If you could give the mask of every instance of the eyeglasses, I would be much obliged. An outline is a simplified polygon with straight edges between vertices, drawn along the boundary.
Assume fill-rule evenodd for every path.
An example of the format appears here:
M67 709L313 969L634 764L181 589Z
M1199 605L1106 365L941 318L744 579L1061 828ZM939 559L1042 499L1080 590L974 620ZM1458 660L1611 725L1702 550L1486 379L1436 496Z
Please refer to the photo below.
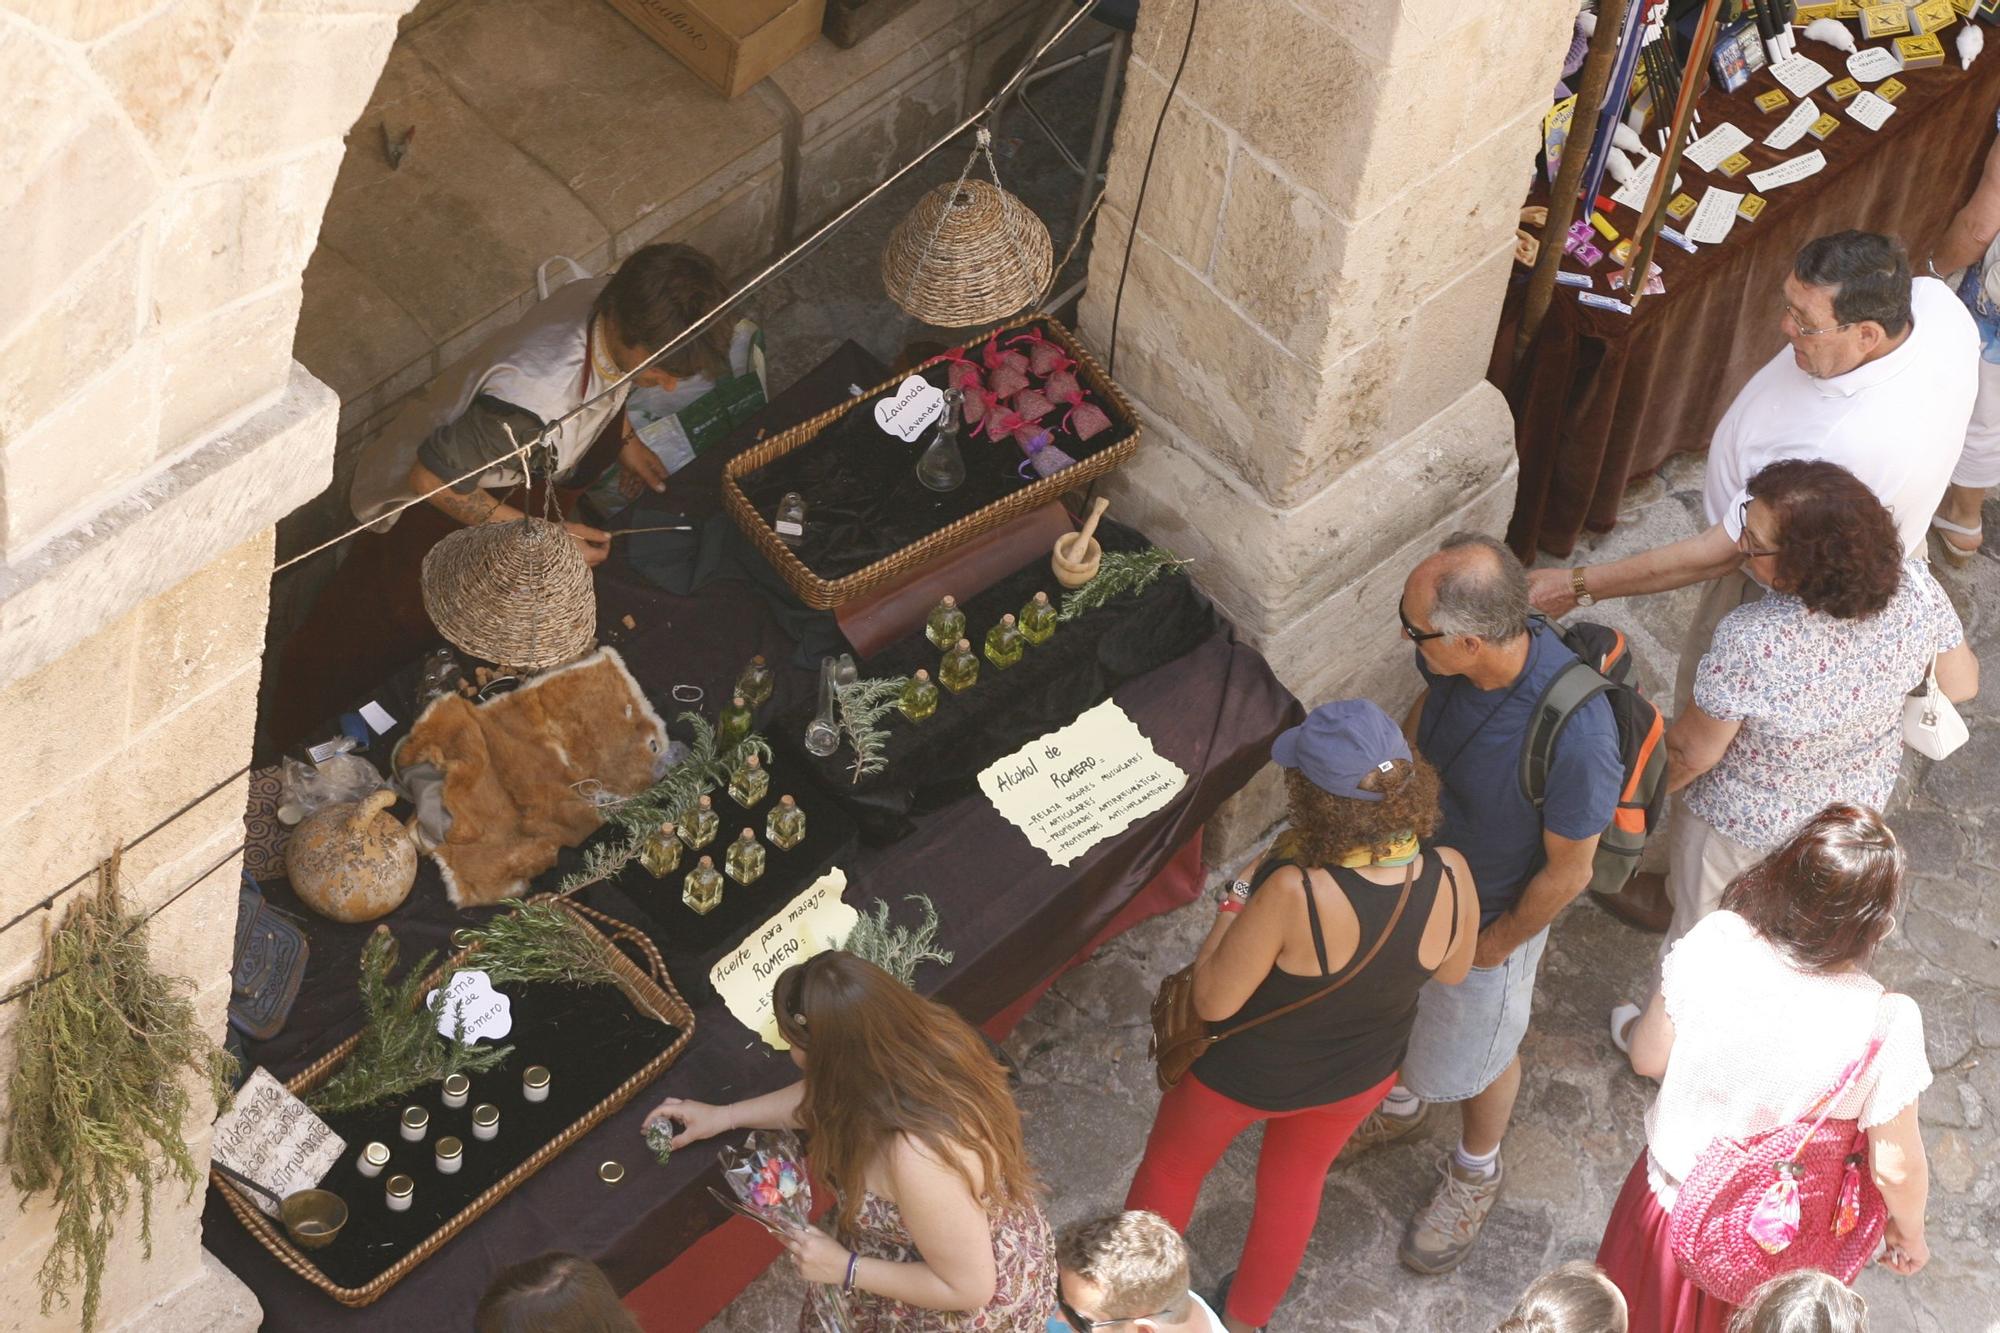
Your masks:
M1815 337L1852 327L1850 322L1837 323L1819 328L1807 328L1795 309L1788 304L1784 308L1783 317L1791 322L1799 337Z
M1416 626L1407 616L1403 601L1399 598L1397 612L1403 635L1414 644L1420 644L1426 641L1447 637L1444 631L1425 631Z
M1091 1333L1091 1330L1131 1323L1145 1319L1157 1319L1169 1314L1171 1307L1145 1315L1131 1316L1114 1319L1089 1319L1081 1315L1066 1301L1058 1297L1057 1303L1064 1320L1078 1333Z
M1747 557L1756 558L1778 555L1782 542L1769 549L1757 549L1752 543L1754 535L1748 525L1748 509L1750 502L1747 498L1739 504L1738 518L1739 534L1737 541L1740 551Z

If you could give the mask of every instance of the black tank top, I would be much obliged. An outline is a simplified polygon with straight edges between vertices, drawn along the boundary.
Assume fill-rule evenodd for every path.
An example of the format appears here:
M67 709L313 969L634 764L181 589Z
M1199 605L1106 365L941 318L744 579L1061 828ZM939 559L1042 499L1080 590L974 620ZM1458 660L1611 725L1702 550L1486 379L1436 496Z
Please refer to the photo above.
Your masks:
M1193 1065L1193 1072L1214 1091L1261 1110L1286 1111L1336 1102L1376 1085L1400 1068L1416 1014L1418 993L1434 971L1421 965L1417 953L1445 871L1441 855L1431 849L1393 932L1361 973L1326 998L1217 1043ZM1275 965L1238 1012L1215 1026L1224 1030L1323 990L1330 981L1323 932L1309 878L1303 889L1321 976L1293 976ZM1366 954L1387 927L1402 885L1379 885L1343 868L1325 867L1359 919L1359 940L1348 968ZM1455 882L1452 889L1452 934L1459 928Z

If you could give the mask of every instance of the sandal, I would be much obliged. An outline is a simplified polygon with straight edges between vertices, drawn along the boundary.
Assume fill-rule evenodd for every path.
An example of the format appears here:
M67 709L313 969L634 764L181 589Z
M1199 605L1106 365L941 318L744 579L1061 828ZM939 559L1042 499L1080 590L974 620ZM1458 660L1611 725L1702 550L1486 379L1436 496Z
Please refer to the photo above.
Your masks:
M1968 527L1948 520L1938 515L1932 515L1929 526L1936 531L1938 539L1936 543L1946 563L1954 569L1963 569L1970 565L1983 544L1983 527L1977 525ZM1951 539L1951 533L1971 540L1971 545L1967 546Z
M1641 1014L1639 1006L1627 1002L1614 1007L1610 1014L1611 1038L1615 1047L1629 1058L1631 1051L1630 1039L1632 1028Z

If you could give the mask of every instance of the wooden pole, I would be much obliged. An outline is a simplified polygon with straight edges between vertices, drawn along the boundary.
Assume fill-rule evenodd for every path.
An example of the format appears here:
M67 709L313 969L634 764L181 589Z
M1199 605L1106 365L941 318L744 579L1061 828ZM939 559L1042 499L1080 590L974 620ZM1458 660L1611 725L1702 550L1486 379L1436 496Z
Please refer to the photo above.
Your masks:
M1514 357L1517 366L1537 332L1552 299L1555 277L1569 229L1574 219L1578 189L1596 132L1598 117L1613 66L1628 6L1634 0L1601 0L1597 22L1581 72L1570 128L1550 197L1548 213L1516 337Z
M1648 204L1634 238L1632 262L1626 271L1625 300L1635 313L1643 296L1645 281L1664 211L1664 201L1671 195L1672 185L1683 151L1694 104L1705 89L1720 0L1707 0L1693 34L1685 78L1676 105L1669 137L1649 193Z

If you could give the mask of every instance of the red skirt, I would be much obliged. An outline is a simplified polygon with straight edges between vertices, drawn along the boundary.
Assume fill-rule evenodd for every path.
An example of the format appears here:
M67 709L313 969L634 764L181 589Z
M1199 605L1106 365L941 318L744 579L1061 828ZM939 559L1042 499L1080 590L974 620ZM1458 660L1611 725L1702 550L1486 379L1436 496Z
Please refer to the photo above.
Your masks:
M1659 1206L1647 1180L1646 1153L1642 1151L1613 1206L1596 1260L1626 1298L1629 1312L1628 1333L1724 1333L1736 1308L1702 1291L1683 1275L1673 1255L1670 1240L1671 1216Z

